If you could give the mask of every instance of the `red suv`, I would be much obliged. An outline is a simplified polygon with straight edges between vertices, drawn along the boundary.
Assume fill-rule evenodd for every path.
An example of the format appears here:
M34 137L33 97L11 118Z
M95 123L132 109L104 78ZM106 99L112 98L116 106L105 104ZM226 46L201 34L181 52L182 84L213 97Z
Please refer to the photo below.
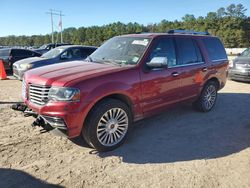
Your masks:
M224 47L219 38L211 36L207 33L178 30L172 30L167 33L158 33L136 34L114 37L107 41L84 61L78 61L47 66L32 70L26 72L23 82L23 100L44 122L43 126L66 135L70 138L82 135L88 144L100 151L106 151L114 149L123 143L131 129L133 122L159 112L169 107L174 106L182 102L192 102L195 108L203 112L208 112L214 107L217 97L217 91L224 87L227 78L228 60Z

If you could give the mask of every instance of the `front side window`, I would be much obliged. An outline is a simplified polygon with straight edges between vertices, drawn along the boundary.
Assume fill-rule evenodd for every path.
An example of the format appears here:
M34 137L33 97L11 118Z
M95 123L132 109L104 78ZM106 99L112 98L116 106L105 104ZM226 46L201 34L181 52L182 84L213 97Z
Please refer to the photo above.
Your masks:
M90 55L89 59L90 59L95 62L104 63L108 63L112 64L113 63L117 64L130 65L135 65L137 64L144 53L150 41L150 39L148 38L136 37L115 37L110 39L106 42L93 53Z
M173 39L169 38L166 38L162 39L158 39L158 40L151 51L151 52L147 60L147 62L150 62L153 58L158 57L165 58L167 59L168 67L171 67L176 65L177 64L175 51L175 47Z
M199 47L198 47L196 43L193 39L187 38L178 38L176 39L177 47L179 52L180 58L181 63L180 64L184 65L189 64L198 63L202 62L202 58Z

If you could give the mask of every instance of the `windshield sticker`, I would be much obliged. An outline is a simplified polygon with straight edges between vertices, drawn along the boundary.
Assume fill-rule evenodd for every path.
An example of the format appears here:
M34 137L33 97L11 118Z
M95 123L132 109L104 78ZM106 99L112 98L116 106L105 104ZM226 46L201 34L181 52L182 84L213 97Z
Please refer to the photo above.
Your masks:
M135 57L131 60L136 63L139 59L139 57Z
M143 40L135 40L131 43L133 44L140 45L147 46L148 42L147 38L145 41L145 39Z

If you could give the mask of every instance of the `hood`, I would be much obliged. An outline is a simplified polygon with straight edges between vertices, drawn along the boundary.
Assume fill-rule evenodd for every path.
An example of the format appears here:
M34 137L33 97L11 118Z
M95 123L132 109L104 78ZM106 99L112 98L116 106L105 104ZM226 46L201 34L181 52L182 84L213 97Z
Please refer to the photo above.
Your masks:
M250 64L250 57L244 57L238 56L240 57L235 58L234 63L241 64Z
M28 64L40 61L44 61L46 59L39 57L29 57L31 58L26 58L15 62L14 65L17 65L19 67L20 64Z
M49 85L64 86L69 84L70 83L81 81L107 74L130 68L130 66L121 67L116 65L95 63L83 61L73 61L71 62L63 63L46 66L35 69L30 70L25 73L25 80L32 83L43 85Z

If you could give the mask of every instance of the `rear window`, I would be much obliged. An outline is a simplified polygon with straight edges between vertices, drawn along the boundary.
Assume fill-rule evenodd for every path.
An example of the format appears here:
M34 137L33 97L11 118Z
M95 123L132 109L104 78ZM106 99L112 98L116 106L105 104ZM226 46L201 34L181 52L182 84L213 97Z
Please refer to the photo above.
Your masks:
M9 56L9 54L10 50L8 49L1 49L0 52L0 57Z
M222 43L221 42L218 38L204 38L203 41L206 49L208 53L209 57L211 61L224 60L228 59L227 58L226 52Z

